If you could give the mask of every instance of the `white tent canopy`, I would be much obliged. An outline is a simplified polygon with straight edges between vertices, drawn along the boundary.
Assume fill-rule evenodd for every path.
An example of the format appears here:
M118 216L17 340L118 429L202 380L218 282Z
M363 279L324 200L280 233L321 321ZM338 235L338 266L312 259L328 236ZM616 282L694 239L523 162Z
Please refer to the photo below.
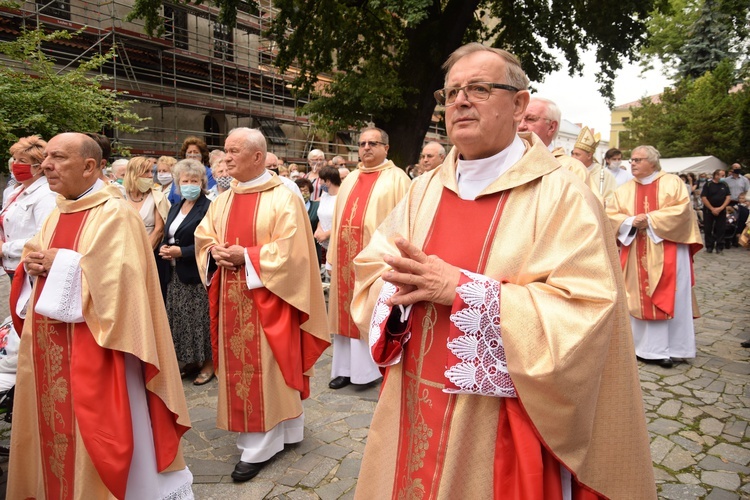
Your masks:
M665 158L660 159L660 163L664 171L671 173L711 173L717 169L726 169L726 164L714 156L699 156L697 157Z

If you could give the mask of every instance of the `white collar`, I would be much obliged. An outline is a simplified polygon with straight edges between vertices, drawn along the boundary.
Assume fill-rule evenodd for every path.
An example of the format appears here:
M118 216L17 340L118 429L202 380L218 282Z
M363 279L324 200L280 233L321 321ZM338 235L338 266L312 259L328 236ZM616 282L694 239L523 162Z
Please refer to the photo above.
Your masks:
M270 171L264 169L264 172L256 178L248 180L249 181L238 182L238 187L253 187L264 183L271 179L272 175Z
M648 176L643 178L644 179L639 179L639 182L643 185L648 185L654 181L656 176L659 172L660 171L654 171L653 173Z
M511 166L519 161L525 152L525 147L523 141L516 135L511 145L491 157L474 160L464 160L459 156L456 170L457 180L478 181L490 179L494 180L498 178L508 170Z

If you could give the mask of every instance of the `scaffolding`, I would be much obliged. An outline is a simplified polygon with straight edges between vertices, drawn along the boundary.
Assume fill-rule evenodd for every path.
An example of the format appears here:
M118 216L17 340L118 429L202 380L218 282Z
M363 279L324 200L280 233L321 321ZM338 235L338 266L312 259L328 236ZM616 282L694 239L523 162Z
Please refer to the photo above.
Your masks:
M86 57L105 53L114 47L116 57L105 64L100 71L109 78L103 86L126 93L124 98L138 100L132 107L140 116L151 118L144 124L148 129L138 134L123 134L115 130L105 131L110 138L130 148L132 153L154 156L176 155L185 137L191 135L203 138L210 147L221 147L228 131L240 125L261 128L269 143L269 149L285 160L302 162L309 150L318 148L329 154L340 154L352 161L358 159L354 133L340 132L329 141L316 137L308 119L295 112L308 101L291 91L295 68L282 73L274 66L275 46L273 41L262 36L277 13L270 0L260 1L258 13L238 11L236 28L230 29L218 22L218 9L205 5L163 4L164 32L161 36L147 36L140 21L124 21L133 4L127 0L36 0L25 2L19 9L0 9L0 40L14 39L24 27L81 31L80 35L68 40L59 40L44 47L62 71Z

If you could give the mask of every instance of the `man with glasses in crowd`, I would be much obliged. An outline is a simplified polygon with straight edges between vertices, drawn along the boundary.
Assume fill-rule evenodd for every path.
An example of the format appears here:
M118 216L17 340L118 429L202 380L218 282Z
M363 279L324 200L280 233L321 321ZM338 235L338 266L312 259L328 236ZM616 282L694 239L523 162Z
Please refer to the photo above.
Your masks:
M341 184L336 201L327 260L332 270L331 287L329 295L329 323L333 336L332 379L328 386L333 389L339 389L350 384L367 384L380 378L381 374L370 356L366 333L364 337L350 315L350 307L355 280L353 259L368 243L375 230L406 193L410 182L409 177L391 161L387 160L388 134L377 127L363 129L359 138L359 155L362 163Z
M569 170L588 184L588 171L581 162L567 155L562 147L553 148L553 141L557 137L561 121L561 113L559 107L551 100L539 97L532 97L520 123L518 128L518 132L532 132L536 134L558 160L564 169Z
M386 369L385 381L368 436L355 498L656 498L653 469L617 251L603 210L592 191L564 170L536 135L521 139L516 132L529 100L528 80L515 56L501 50L470 43L454 52L446 63L446 87L436 92L437 101L444 106L448 136L455 146L438 171L415 180L407 196L380 226L355 262L357 280L351 311L359 326L368 329L374 361Z

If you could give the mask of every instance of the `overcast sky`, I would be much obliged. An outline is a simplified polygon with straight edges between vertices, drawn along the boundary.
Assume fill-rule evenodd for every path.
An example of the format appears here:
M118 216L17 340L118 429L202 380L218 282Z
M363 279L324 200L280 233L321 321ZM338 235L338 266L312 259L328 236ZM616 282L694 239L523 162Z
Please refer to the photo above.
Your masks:
M543 83L533 83L537 95L556 101L562 112L562 117L568 121L594 127L601 135L603 140L609 140L610 120L610 111L604 99L599 93L595 77L597 66L594 52L583 53L584 70L582 76L570 77L567 72L567 64L562 56L563 66L561 70L546 77ZM658 71L652 70L641 76L641 68L636 64L626 65L618 74L615 84L615 106L638 100L642 97L661 93L666 86L670 86L670 81Z

